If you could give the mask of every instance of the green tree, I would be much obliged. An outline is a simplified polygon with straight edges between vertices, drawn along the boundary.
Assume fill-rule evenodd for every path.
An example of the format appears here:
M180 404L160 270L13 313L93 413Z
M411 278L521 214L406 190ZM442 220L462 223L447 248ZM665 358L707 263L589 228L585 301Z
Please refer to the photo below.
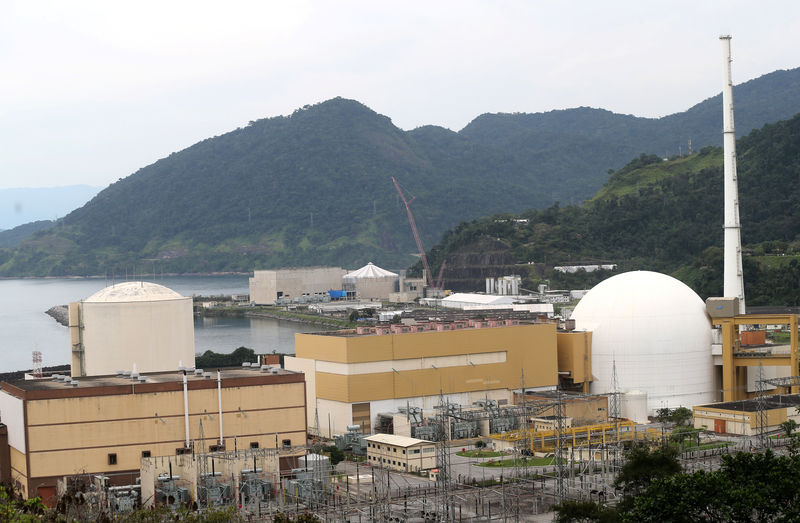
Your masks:
M690 420L691 420L693 415L691 410L685 407L679 407L671 411L670 416L670 420L674 423L679 426L683 426Z
M796 421L792 419L788 419L779 425L785 433L787 437L791 437L794 431L798 425Z
M800 480L800 456L776 456L769 450L761 454L739 453L733 456L723 456L721 468L713 472L700 471L690 474L676 474L655 480L648 488L635 498L632 508L624 513L623 520L635 522L689 521L721 521L730 522L779 521L783 522L800 521L800 489L796 488Z
M557 514L555 520L558 523L587 523L591 522L608 523L613 523L621 520L616 509L604 506L598 503L591 501L581 501L565 500L552 507Z
M652 482L658 479L675 475L681 471L681 466L677 459L678 450L666 445L660 446L652 449L641 443L630 448L625 455L625 461L614 483L616 487L622 488L628 503L636 496L648 488Z

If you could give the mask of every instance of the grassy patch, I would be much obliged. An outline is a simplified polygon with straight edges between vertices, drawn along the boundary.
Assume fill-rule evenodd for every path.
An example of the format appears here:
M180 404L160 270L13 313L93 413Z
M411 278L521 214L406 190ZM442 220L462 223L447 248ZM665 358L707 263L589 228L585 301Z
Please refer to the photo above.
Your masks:
M493 460L478 464L478 466L497 468L517 467L526 466L547 466L555 464L555 458L551 457L529 457L531 458L517 459Z
M504 454L501 452L485 450L471 450L469 451L461 451L457 452L457 456L476 458L487 458L498 457Z
M683 445L682 449L684 452L702 450L709 450L719 448L723 448L733 444L730 442L717 442L705 443L698 445L693 442L687 442Z

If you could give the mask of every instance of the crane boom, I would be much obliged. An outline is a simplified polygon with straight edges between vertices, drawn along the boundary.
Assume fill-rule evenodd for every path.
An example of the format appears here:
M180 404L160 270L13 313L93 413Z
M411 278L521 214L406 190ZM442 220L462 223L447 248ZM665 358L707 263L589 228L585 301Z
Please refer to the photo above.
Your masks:
M413 235L421 258L428 282L429 287L434 288L433 280L433 276L431 273L428 263L415 222L413 214L410 208L410 204L413 199L407 200L401 188L395 178L392 176L392 180L406 208Z

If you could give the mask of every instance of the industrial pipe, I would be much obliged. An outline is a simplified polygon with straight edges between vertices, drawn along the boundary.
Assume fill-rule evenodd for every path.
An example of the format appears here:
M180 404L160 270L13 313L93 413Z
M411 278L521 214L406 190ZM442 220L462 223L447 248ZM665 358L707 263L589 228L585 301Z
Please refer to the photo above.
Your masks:
M222 407L221 384L221 372L218 369L217 373L218 395L219 424L219 445L224 447L223 436L223 414Z
M183 384L184 404L185 426L185 447L186 449L190 448L189 416L188 405L188 392L187 377L185 369L183 372Z

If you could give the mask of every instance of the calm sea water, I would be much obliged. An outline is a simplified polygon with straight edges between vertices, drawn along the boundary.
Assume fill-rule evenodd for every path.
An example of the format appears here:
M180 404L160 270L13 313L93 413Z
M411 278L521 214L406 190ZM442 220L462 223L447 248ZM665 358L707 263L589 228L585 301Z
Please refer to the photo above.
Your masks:
M103 279L26 279L22 280L0 280L0 372L32 368L32 350L42 351L44 366L64 364L69 362L69 345L68 330L44 313L50 307L84 299L106 286L109 282ZM294 354L294 333L319 331L321 327L291 322L257 318L195 318L195 347L198 354L208 350L226 354L241 346L252 348L258 353L282 352ZM248 292L248 276L179 276L158 278L155 282L166 286L185 296L201 295L207 296Z

